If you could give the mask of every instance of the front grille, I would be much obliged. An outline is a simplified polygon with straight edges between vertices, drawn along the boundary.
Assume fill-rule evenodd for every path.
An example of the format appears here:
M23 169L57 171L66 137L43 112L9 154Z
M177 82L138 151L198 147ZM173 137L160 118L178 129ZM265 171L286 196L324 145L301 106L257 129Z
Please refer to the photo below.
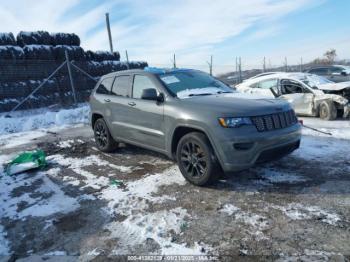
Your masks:
M289 111L278 113L267 115L252 117L251 118L252 121L255 126L259 132L264 132L279 129L286 128L293 125L297 123L297 121L298 121L294 112L294 110L289 110Z

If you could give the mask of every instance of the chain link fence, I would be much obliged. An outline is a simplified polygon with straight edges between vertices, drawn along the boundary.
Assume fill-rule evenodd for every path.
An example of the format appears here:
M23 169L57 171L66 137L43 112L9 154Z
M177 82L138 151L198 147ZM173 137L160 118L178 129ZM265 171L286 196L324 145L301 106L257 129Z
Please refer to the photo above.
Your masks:
M100 77L110 72L138 68L144 68L148 64L145 62L138 62L102 61L70 61L69 58L63 61L43 60L24 60L4 59L0 60L0 112L7 112L17 110L31 109L56 105L62 107L68 106L77 103L87 101L91 91ZM68 66L70 66L70 73Z

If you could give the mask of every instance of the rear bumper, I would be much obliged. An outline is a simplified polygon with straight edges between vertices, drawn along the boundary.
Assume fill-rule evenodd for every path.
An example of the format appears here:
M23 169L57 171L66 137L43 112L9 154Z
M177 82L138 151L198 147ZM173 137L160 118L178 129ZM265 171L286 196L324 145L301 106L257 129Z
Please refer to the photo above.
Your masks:
M260 163L275 160L289 154L300 147L301 133L301 128L299 124L292 127L274 132L266 132L262 137L261 133L255 137L250 136L250 139L244 139L243 141L231 140L221 141L218 156L224 172L240 171L251 167L257 163Z

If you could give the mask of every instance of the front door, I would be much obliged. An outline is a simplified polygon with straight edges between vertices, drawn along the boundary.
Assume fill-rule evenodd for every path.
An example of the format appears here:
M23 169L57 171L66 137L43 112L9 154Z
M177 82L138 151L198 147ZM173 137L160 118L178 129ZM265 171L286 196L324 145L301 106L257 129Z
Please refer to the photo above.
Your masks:
M289 80L281 80L281 84L280 89L282 95L280 97L286 100L291 104L295 111L297 115L310 115L310 116L314 114L313 105L314 94L310 92L310 91L306 89L299 83L295 81Z

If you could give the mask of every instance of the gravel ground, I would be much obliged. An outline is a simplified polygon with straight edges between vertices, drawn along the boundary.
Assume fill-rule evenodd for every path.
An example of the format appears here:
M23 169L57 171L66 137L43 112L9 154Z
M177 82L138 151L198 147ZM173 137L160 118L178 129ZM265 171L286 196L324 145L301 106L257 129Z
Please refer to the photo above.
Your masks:
M89 127L79 126L57 132L51 132L32 137L25 143L16 143L12 146L3 146L0 150L0 163L4 163L17 153L26 150L41 148L47 153L49 165L45 169L12 176L1 175L0 199L4 200L0 208L0 254L4 255L2 260L49 261L103 261L121 254L136 255L162 254L167 255L213 255L224 261L254 259L268 260L272 259L294 261L313 260L350 261L350 159L349 155L350 141L322 136L304 135L301 148L292 154L278 161L255 167L243 172L224 175L216 185L200 188L187 183L182 177L174 162L156 153L128 145L122 145L115 153L107 154L98 151L95 147Z

